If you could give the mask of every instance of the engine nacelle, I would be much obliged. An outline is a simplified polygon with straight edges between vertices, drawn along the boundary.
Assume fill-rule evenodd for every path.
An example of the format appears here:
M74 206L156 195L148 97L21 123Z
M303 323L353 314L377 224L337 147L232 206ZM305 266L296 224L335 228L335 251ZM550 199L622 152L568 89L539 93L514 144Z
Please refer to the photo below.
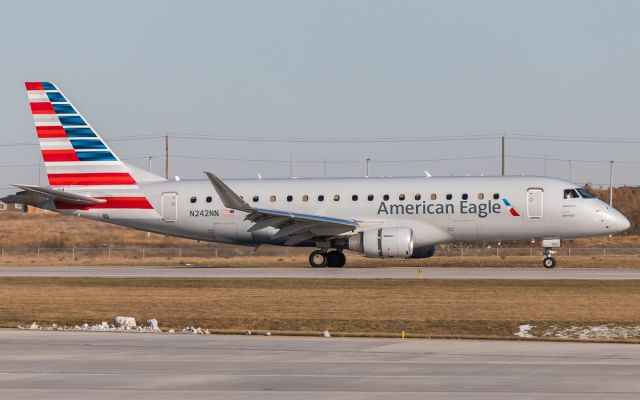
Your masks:
M414 248L412 256L410 258L418 259L429 258L434 256L436 251L436 247L433 245L429 245L431 246L426 246L418 247Z
M414 241L412 229L407 227L392 227L388 228L371 229L349 237L348 249L357 252L364 253L365 257L372 258L408 258L412 256L414 249Z

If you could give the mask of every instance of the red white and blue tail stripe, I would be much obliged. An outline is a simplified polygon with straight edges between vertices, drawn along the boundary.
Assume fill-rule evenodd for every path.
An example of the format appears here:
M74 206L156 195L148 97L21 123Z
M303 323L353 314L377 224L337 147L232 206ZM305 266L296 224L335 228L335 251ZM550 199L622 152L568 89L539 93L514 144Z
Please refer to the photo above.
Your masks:
M67 97L53 84L48 82L26 82L25 84L49 183L52 188L89 193L94 197L108 200L103 204L83 207L80 209L104 208L121 209L154 209L142 193L130 170L115 154L100 137L93 128L69 101ZM78 209L79 206L56 201L56 209Z

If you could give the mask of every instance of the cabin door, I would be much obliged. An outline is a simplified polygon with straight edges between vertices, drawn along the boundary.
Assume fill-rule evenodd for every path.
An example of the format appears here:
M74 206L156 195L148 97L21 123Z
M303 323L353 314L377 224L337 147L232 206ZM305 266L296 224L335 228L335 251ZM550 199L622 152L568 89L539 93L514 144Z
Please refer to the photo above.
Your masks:
M162 217L163 221L168 222L177 222L177 193L162 193Z
M543 190L539 188L530 188L527 192L527 214L528 218L533 219L541 219L543 216Z

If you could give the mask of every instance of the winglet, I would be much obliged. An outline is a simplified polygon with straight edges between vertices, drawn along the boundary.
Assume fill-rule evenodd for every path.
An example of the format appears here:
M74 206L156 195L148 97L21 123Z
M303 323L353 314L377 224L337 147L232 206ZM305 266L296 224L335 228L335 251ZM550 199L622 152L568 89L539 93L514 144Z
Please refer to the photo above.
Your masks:
M212 184L218 195L226 208L250 212L254 209L248 204L239 196L225 184L222 180L212 173L204 171L204 173L208 178Z

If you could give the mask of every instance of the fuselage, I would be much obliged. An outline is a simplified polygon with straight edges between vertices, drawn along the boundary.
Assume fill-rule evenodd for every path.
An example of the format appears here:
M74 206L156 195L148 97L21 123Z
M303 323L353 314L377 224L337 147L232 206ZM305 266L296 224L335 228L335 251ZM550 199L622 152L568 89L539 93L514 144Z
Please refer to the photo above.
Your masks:
M348 249L373 258L424 258L432 256L435 244L454 241L543 239L560 239L611 234L627 229L629 222L623 215L585 190L567 181L543 177L467 177L275 179L223 180L211 172L205 172L208 180L170 181L123 162L54 83L43 81L24 82L50 186L16 185L23 191L3 198L5 202L19 203L148 231L200 240L252 245L267 244L318 247L310 256L310 264L315 267L341 267L345 265L343 250ZM558 240L544 240L545 267L552 268L555 264L550 248L560 245Z
M510 176L506 177L447 177L305 178L224 180L227 184L251 206L339 218L355 219L363 229L376 225L411 227L416 247L454 241L497 240L522 240L552 238L567 239L616 233L629 227L629 222L621 213L597 198L586 198L579 194L567 196L567 191L582 189L572 183L556 178ZM140 188L157 213L157 217L138 218L132 213L120 214L118 210L75 210L69 213L149 231L201 240L252 245L261 244L283 245L285 238L272 239L278 229L270 228L249 232L253 223L245 220L246 213L225 208L209 180L182 180L150 183L140 183ZM313 242L303 242L298 245L313 246Z

